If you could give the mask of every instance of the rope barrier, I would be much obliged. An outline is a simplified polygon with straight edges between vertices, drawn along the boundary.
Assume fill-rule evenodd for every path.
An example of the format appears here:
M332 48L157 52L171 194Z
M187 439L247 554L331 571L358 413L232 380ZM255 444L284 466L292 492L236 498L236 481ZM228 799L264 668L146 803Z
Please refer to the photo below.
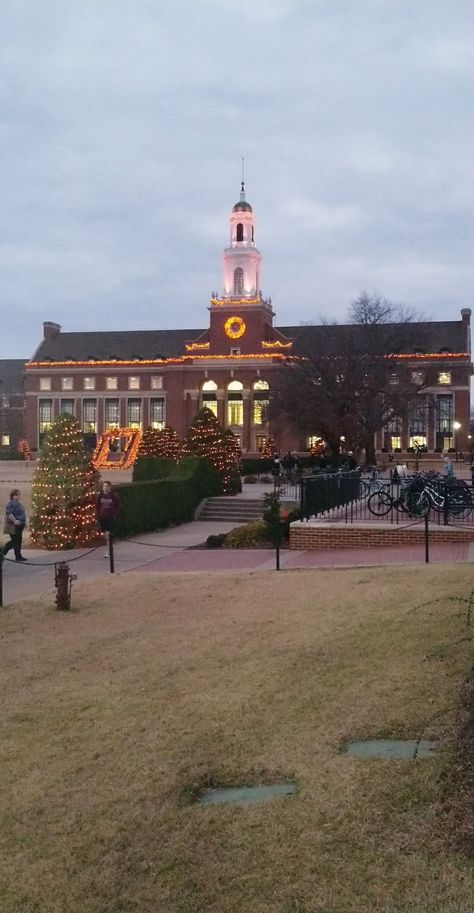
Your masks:
M24 568L40 566L38 567L52 567L57 565L61 561L67 560L68 564L86 557L104 546L100 545L94 547L83 554L69 558L61 557L52 562L36 562L28 560L24 562L17 562L16 559L11 559L6 557L2 558L5 563L11 563L20 564Z

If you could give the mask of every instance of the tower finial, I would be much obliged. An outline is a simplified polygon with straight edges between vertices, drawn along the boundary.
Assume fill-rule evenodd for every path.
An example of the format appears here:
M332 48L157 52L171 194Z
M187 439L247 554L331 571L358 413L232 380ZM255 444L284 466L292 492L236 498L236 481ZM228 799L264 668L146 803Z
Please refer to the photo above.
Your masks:
M243 155L241 160L242 166L242 171L241 184L240 199L241 201L245 201L245 190L244 169L244 158Z

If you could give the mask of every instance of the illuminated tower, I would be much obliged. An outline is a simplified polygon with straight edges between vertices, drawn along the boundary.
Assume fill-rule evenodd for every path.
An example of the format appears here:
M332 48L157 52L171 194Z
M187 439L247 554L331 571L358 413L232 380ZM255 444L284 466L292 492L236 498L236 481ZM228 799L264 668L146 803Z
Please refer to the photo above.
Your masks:
M230 241L229 246L225 248L223 255L223 298L248 299L260 297L261 267L262 258L255 244L255 217L251 205L246 201L244 180L242 181L239 201L233 206L230 218Z

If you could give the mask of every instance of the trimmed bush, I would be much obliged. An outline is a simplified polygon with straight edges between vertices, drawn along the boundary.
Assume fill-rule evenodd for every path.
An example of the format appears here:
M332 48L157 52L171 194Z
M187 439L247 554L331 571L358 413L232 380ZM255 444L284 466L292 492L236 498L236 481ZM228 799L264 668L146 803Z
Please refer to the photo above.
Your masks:
M247 484L254 484L258 482L258 480L257 476L253 475L249 475L244 478L244 483Z
M208 548L218 548L222 547L225 543L226 539L226 534L221 533L216 535L211 535L207 537L206 544Z
M120 516L116 523L115 534L118 538L123 538L192 520L197 506L202 499L220 493L220 480L207 460L196 458L185 458L173 471L173 475L168 478L137 482L121 485L118 490L121 502Z
M274 461L270 458L244 458L241 462L241 472L243 476L252 475L257 475L270 472Z
M260 519L249 522L242 526L236 528L230 531L225 538L225 543L226 547L235 548L240 548L253 547L267 542L266 525L264 521Z
M174 461L165 457L145 456L137 459L133 468L133 481L145 481L168 478L171 474L175 467Z

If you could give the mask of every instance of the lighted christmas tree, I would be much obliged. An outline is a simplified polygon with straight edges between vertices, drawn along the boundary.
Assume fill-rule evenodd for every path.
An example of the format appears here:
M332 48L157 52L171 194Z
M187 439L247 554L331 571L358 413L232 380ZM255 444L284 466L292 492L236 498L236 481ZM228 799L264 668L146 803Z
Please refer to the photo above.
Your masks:
M159 455L157 451L158 449L158 440L159 430L155 429L150 426L150 427L145 428L140 443L137 454L137 459L144 457L154 457Z
M225 467L222 478L223 484L223 489L225 492L236 493L242 490L239 467L241 456L241 451L239 441L230 428L223 431L223 441L225 452Z
M272 437L268 437L265 441L264 445L261 451L261 458L272 458L276 451L276 449L274 441Z
M181 446L181 443L175 430L171 427L167 425L157 433L157 449L154 455L156 456L170 459L176 462L178 460Z
M82 547L91 543L97 536L97 525L95 499L97 488L97 475L84 449L81 431L75 419L67 414L62 414L52 425L46 436L32 484L32 504L31 537L34 542L42 547L52 549L65 549Z
M224 492L227 490L227 484L230 477L229 464L229 453L224 432L213 412L204 406L195 417L189 429L181 450L183 456L192 455L207 458L219 475L223 483Z

